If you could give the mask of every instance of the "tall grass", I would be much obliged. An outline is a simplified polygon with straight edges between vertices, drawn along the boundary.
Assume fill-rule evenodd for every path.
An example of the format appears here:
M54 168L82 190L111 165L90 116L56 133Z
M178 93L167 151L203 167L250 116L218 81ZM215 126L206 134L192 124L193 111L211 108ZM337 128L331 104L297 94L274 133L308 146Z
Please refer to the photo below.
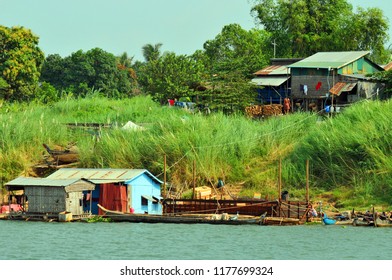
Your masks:
M66 99L46 107L34 104L0 108L0 164L2 181L8 181L22 173L26 173L33 164L40 160L45 152L41 143L52 145L65 145L70 142L76 142L81 154L80 167L146 168L163 180L164 158L166 154L168 181L181 188L189 187L193 179L193 164L196 163L196 177L198 185L216 184L218 178L223 178L226 183L245 185L244 195L253 196L254 192L277 197L278 159L283 161L283 186L297 196L304 195L305 179L305 161L309 158L311 165L311 189L327 192L345 190L358 200L366 201L370 197L376 197L380 202L392 199L391 180L392 161L391 156L391 102L365 102L349 108L339 116L320 121L317 115L302 113L272 118L262 121L251 120L241 115L212 114L207 116L175 108L161 107L148 97L139 97L121 100L110 100L95 95L85 99ZM68 129L64 123L90 122L116 124L115 128L96 131L81 129ZM144 130L126 130L121 128L128 120L144 126Z
M370 200L375 197L384 202L391 203L392 191L392 102L388 100L383 102L377 101L359 103L349 108L341 115L327 120L312 129L287 159L287 164L291 170L291 179L298 184L304 184L304 177L295 176L303 172L297 172L302 169L304 174L303 162L309 158L312 163L312 176L311 180L315 186L326 190L330 190L339 187L347 187L354 190L353 195L359 197Z

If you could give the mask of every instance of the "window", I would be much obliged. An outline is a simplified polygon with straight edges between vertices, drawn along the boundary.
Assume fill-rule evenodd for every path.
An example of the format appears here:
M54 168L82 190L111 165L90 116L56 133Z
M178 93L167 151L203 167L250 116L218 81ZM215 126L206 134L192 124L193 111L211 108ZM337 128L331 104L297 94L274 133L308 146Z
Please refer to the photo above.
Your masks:
M143 206L147 206L148 204L148 200L146 198L142 197L141 198L141 205Z

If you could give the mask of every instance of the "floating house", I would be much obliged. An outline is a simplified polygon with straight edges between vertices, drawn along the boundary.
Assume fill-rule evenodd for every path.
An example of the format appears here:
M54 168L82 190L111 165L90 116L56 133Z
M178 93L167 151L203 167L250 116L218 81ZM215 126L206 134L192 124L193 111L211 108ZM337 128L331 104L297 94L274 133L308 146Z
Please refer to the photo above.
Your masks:
M32 214L53 214L57 215L61 212L67 212L77 216L84 214L85 210L83 207L83 192L92 192L96 188L94 184L84 179L58 179L36 178L19 177L5 184L7 190L12 194L16 191L23 190L23 195L20 196L20 203L25 213Z
M287 66L291 71L291 94L293 101L293 105L307 111L311 108L316 111L323 109L328 105L345 105L366 98L371 98L383 90L383 85L373 81L366 75L373 74L380 71L385 71L382 67L373 62L366 57L370 53L367 51L352 51L350 52L319 52L309 57Z
M104 169L86 168L61 168L46 178L51 179L87 179L95 185L95 188L91 195L87 192L84 193L84 204L85 210L91 204L91 210L92 214L103 214L101 209L96 204L102 205L106 209L130 213L162 214L161 195L161 185L163 182L145 169L116 169L108 168Z

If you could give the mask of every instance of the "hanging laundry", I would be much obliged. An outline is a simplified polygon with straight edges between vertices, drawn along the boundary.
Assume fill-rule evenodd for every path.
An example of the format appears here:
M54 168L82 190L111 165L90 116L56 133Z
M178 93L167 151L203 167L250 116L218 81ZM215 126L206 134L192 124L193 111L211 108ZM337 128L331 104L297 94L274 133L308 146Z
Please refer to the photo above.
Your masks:
M307 95L308 90L308 86L306 85L304 85L303 88L304 94Z
M320 89L322 85L321 81L320 83L319 81L316 86L316 91L320 90Z

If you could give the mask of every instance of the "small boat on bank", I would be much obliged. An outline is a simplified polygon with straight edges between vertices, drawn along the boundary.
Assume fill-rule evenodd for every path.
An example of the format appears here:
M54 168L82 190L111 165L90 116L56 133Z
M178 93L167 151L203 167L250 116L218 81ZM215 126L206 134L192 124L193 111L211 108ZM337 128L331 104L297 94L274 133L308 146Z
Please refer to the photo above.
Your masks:
M354 218L353 222L353 226L375 226L375 225L373 220L369 220L364 218L356 218L358 217Z
M126 213L118 211L109 210L102 206L103 205L98 204L98 206L104 213L103 217L110 218L113 222L123 222L146 223L172 223L195 224L199 223L206 224L215 224L238 225L261 225L260 217L254 217L237 215L231 216L227 214L210 214L206 215L200 214L193 214L171 215L165 214L161 215L149 214L144 214Z
M261 219L261 224L264 225L280 225L278 226L285 225L299 225L300 223L300 219L294 218L276 217L265 217Z
M379 218L377 218L374 224L375 227L392 227L392 223L389 219L383 220Z
M326 216L322 219L323 224L326 225L334 225L338 222L334 219L332 219Z

